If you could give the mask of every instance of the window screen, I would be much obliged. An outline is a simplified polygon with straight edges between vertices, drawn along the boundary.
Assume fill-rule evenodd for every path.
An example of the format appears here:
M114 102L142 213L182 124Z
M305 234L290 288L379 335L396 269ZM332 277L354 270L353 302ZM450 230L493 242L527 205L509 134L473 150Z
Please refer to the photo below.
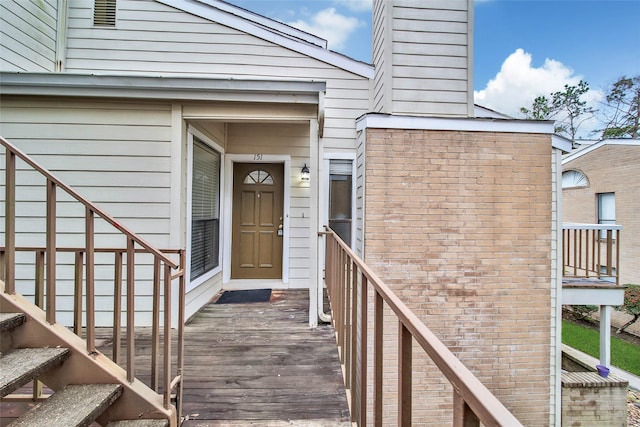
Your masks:
M220 164L220 154L210 148L200 141L194 138L193 149L192 194L191 263L191 279L196 278L213 269L219 265L219 238Z

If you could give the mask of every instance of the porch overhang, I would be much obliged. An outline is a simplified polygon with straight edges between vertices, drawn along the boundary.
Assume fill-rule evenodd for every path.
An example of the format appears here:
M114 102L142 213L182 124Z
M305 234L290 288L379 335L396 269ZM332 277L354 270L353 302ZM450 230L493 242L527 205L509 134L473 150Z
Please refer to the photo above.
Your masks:
M327 83L318 81L256 80L242 80L230 78L212 78L145 76L77 74L63 73L38 73L0 72L0 92L4 95L17 95L82 97L182 100L215 101L259 102L309 104L321 105Z
M621 286L611 285L592 285L590 286L578 284L572 285L563 284L562 291L562 305L597 305L616 306L624 304L624 296L625 288Z

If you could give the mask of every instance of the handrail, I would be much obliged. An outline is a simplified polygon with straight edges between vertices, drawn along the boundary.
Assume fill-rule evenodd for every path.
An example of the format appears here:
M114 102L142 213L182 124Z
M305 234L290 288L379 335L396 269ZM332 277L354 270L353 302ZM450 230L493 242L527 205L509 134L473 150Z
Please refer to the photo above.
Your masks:
M332 312L332 322L336 332L346 387L350 392L352 421L361 426L367 425L367 369L360 369L360 377L356 378L358 367L368 367L367 338L370 327L367 320L368 304L368 289L370 284L374 291L373 320L373 425L382 426L382 349L383 307L386 302L399 321L399 353L398 358L399 368L398 419L401 426L411 426L412 411L411 404L412 337L418 343L452 385L454 390L454 409L452 425L459 427L482 424L486 426L522 426L520 422L424 324L366 264L329 228L325 227L327 231L318 234L326 237L326 257L325 276Z
M0 143L6 148L5 191L5 246L0 248L0 272L5 283L5 293L16 294L15 252L27 251L35 253L35 303L45 311L47 322L56 323L55 297L46 298L46 306L41 305L45 295L56 296L56 253L75 252L74 297L74 334L82 335L83 283L85 287L86 314L85 339L88 354L96 352L95 297L95 253L113 253L114 257L113 361L121 366L121 326L123 286L122 273L126 270L126 301L127 309L126 342L127 349L126 380L132 383L136 377L135 360L135 259L136 254L147 254L153 257L152 371L150 388L160 392L159 367L163 370L163 403L165 408L171 408L172 391L176 391L176 409L178 420L181 414L181 407L184 355L185 252L181 249L160 250L121 224L102 209L82 196L0 135ZM16 158L20 158L25 163L46 178L46 247L17 247L16 242ZM85 246L79 248L57 247L56 211L58 187L85 207ZM95 248L95 216L103 219L126 237L127 248ZM178 280L178 339L176 375L172 378L171 286L174 280ZM161 323L163 327L162 356L159 351ZM164 298L164 320L160 320L161 298ZM178 256L177 262L170 255ZM126 266L122 261L126 255ZM160 289L163 281L165 289ZM162 357L162 365L158 364Z
M563 223L563 246L562 251L563 277L567 278L613 280L619 286L619 272L620 238L622 226L613 224L595 224Z
M40 165L19 149L4 138L0 136L0 143L34 169L42 174L50 181L70 195L106 221L149 252L160 258L161 260L174 269L178 269L178 265L160 251L130 230L126 227L119 223L111 216L102 209L85 198L52 174L52 173Z

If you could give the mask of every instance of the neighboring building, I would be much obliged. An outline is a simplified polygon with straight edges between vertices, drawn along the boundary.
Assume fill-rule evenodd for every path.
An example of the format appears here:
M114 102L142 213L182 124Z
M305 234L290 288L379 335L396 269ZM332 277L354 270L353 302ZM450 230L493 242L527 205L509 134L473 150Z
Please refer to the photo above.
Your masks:
M562 218L565 223L616 224L622 226L620 234L620 254L619 283L624 284L640 284L640 222L637 217L640 212L640 140L624 139L606 139L579 149L564 156L562 162L563 173L562 177L563 199Z
M560 312L561 270L558 264L560 159L567 142L552 136L553 123L510 119L473 105L473 2L469 0L435 1L374 1L374 67L328 50L322 39L217 0L99 0L114 7L105 11L84 0L46 2L2 1L0 133L76 189L157 246L187 248L187 315L193 314L223 288L310 288L309 324L318 324L323 262L319 232L330 222L416 313L526 426L560 424ZM448 424L453 391L424 364L416 367L415 387L442 390L414 416L415 423ZM43 214L25 209L18 211L18 246L43 246ZM61 210L59 245L82 245L76 212ZM45 194L30 185L19 189L23 201L42 201ZM151 302L142 297L138 305L141 322L148 322ZM98 245L124 245L105 233ZM389 356L383 371L388 375L397 367ZM109 325L106 315L97 321Z

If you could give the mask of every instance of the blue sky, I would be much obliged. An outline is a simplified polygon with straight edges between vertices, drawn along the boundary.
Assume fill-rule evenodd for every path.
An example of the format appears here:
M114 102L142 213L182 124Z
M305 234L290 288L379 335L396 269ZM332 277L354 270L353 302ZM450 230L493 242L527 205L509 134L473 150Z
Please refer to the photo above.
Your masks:
M622 75L640 75L640 0L475 0L474 81L477 102L512 115L529 100L539 94L547 95L551 92L562 88L564 84L577 84L580 79L587 81L591 88L591 101L595 103L600 99L606 86ZM246 9L300 28L327 39L331 49L365 62L371 62L371 0L226 0Z

